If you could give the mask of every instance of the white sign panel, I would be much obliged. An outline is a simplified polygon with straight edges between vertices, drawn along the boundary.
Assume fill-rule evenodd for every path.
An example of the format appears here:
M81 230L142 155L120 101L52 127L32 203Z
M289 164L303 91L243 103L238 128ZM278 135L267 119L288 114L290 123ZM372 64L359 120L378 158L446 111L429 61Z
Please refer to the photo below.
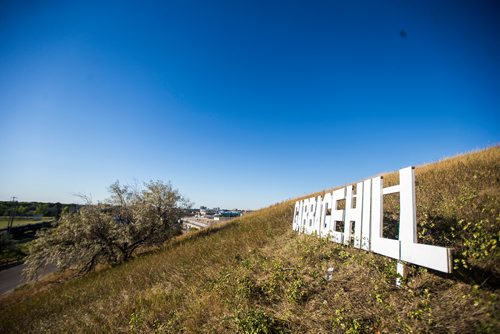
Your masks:
M413 166L399 170L399 185L384 188L384 181L382 177L377 177L357 183L355 193L352 185L338 189L325 195L310 198L296 202L293 221L293 229L298 232L317 235L328 238L334 242L350 245L351 241L354 247L370 251L402 261L422 266L447 273L451 272L451 249L443 247L417 243L417 229L415 195L415 178ZM400 205L399 240L383 238L383 211L384 195L399 193ZM345 201L345 209L339 209L339 201ZM343 228L338 227L343 224Z

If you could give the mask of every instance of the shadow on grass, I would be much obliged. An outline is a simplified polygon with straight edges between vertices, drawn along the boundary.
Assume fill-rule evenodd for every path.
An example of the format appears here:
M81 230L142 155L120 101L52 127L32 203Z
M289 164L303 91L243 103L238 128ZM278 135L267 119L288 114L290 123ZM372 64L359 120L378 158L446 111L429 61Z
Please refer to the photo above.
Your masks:
M498 273L498 266L492 264L491 259L494 258L493 249L488 255L484 255L484 243L478 240L490 240L496 238L496 231L482 228L480 224L461 224L464 220L437 215L427 217L423 224L419 224L419 228L427 228L428 232L432 230L432 234L429 233L424 237L417 240L421 243L436 245L444 245L452 249L454 269L451 274L447 274L432 270L436 275L469 284L476 284L486 289L493 290L500 288L500 277ZM479 267L473 263L474 259L485 265ZM430 228L424 224L430 224Z

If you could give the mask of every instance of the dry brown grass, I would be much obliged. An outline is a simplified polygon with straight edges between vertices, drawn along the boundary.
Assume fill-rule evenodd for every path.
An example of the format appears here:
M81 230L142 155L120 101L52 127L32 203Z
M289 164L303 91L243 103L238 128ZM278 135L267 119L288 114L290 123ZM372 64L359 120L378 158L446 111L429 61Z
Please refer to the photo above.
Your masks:
M190 333L255 332L334 333L411 332L447 333L500 332L498 292L499 251L493 247L485 256L480 243L469 243L477 232L484 242L498 237L499 224L500 147L484 150L417 168L417 201L423 241L454 246L467 268L460 261L454 274L444 275L413 267L404 288L394 287L395 261L374 254L331 243L313 236L297 235L291 231L293 201L283 202L222 225L180 237L154 253L144 255L125 264L88 275L84 278L56 283L45 283L40 291L36 285L15 292L0 300L0 332L10 333L45 332L57 333L78 332L127 332ZM326 281L325 275L328 267L334 267L332 281ZM387 182L396 182L396 173L384 176Z

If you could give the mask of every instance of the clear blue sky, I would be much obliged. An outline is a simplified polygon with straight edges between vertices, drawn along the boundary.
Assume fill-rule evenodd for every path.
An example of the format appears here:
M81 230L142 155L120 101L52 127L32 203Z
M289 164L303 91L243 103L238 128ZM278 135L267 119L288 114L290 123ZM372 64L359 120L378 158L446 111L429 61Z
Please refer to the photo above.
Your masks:
M205 1L94 1L28 1L6 0L0 2L0 201L16 196L22 201L48 201L75 202L74 193L91 194L95 201L107 198L107 186L116 180L126 183L155 179L169 180L197 205L256 209L292 197L366 178L381 173L500 143L500 12L496 1Z

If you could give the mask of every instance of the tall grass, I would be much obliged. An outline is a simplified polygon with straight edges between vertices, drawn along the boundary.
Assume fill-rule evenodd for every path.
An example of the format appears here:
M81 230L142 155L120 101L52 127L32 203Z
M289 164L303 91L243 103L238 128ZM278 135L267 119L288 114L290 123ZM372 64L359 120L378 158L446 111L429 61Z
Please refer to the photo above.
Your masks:
M167 244L156 252L144 255L122 265L93 273L80 279L64 281L55 279L16 291L0 300L0 332L10 333L45 332L149 332L168 333L269 332L323 333L424 332L441 333L500 332L498 290L499 255L493 240L498 240L499 225L500 147L461 156L417 168L417 199L422 241L453 246L456 250L456 271L450 275L443 275L413 266L403 288L395 288L395 264L393 260L363 251L328 242L315 237L295 234L291 229L293 201L280 203L225 224L183 236ZM397 173L385 175L386 183L397 183ZM329 267L334 267L331 281L325 278Z

